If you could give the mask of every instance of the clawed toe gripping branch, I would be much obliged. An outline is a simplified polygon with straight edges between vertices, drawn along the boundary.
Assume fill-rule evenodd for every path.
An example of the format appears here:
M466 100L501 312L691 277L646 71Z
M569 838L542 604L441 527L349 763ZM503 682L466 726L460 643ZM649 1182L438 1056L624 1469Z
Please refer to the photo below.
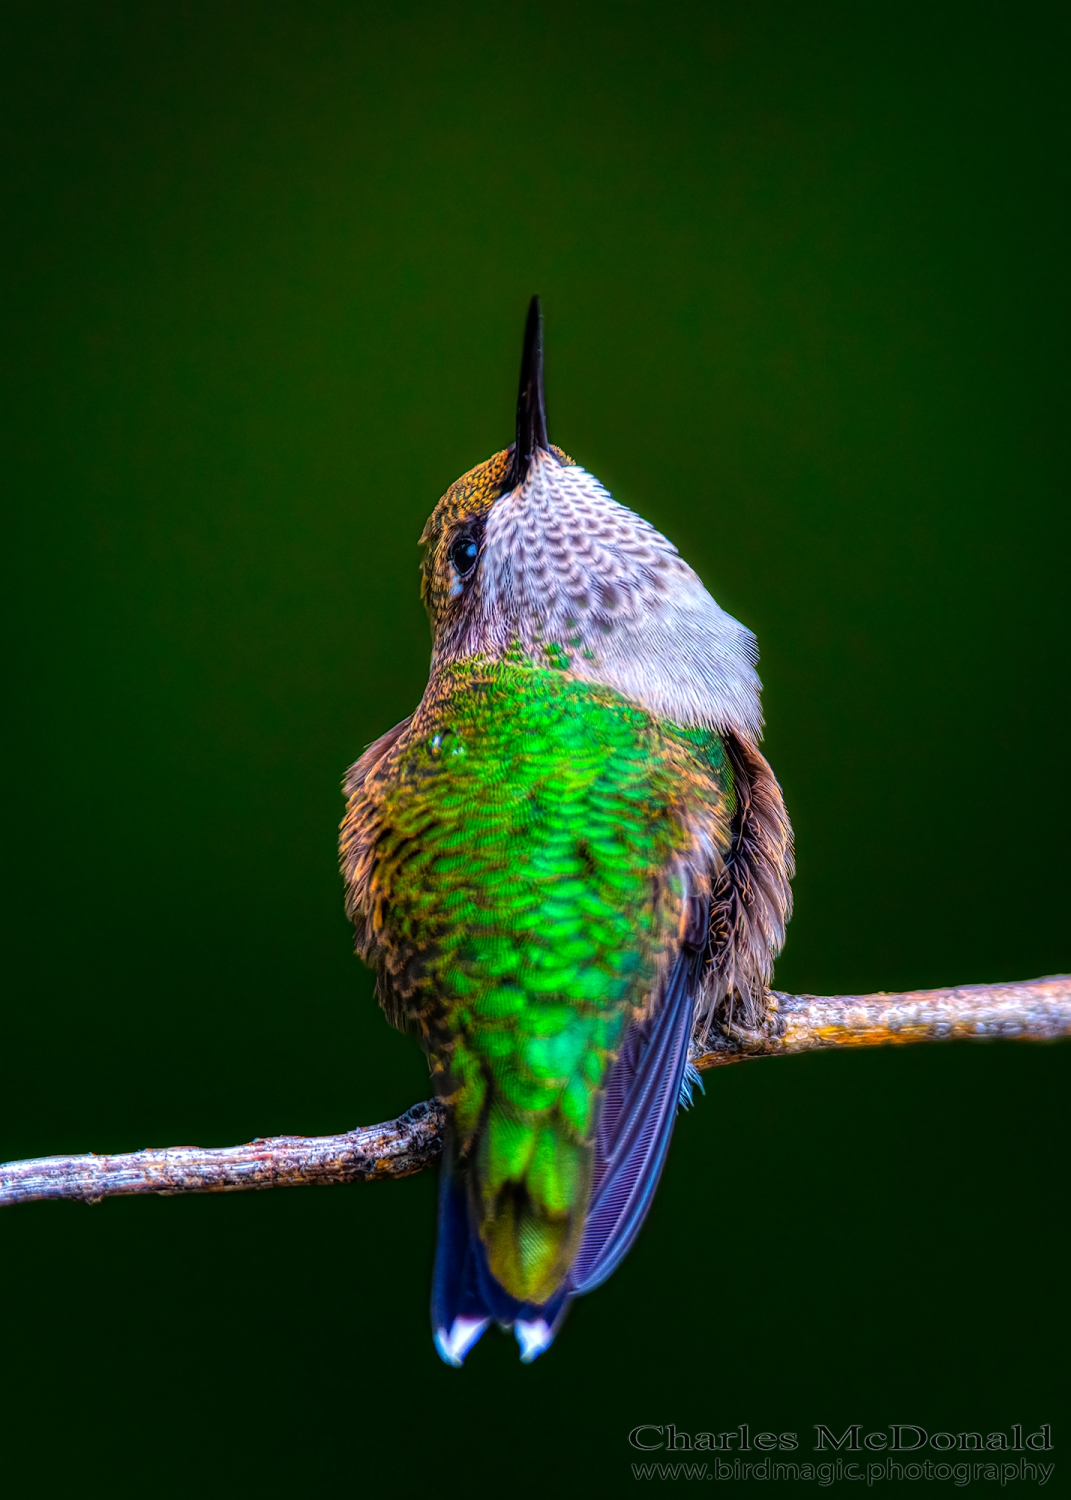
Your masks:
M0 1205L43 1199L72 1199L92 1203L115 1195L237 1191L312 1184L331 1184L408 1176L435 1162L441 1153L444 1112L438 1100L416 1104L395 1120L325 1137L281 1136L223 1148L180 1147L142 1150L118 1155L53 1156L0 1165ZM985 1038L1050 1041L1071 1036L1071 976L1056 976L1026 982L887 994L827 997L770 992L767 1018L761 1030L748 1032L735 1028L710 1038L693 1062L701 1070L753 1058L782 1056L819 1049Z

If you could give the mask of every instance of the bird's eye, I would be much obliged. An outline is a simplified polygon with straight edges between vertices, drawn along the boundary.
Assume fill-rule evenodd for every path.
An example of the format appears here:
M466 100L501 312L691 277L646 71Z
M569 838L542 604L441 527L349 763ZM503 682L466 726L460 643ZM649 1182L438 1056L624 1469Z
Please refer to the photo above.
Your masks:
M450 559L459 577L465 577L471 572L475 565L478 554L478 543L470 536L459 536L451 545L449 551Z

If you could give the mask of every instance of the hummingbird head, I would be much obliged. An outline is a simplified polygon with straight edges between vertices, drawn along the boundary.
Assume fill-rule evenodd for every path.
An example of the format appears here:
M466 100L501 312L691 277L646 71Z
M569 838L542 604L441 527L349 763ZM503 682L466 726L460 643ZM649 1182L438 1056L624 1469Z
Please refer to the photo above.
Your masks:
M522 360L515 443L461 477L443 496L424 529L423 593L434 635L433 667L478 654L498 659L519 650L534 662L616 690L663 719L733 731L754 742L761 732L756 644L753 634L719 607L669 541L640 516L614 500L598 480L547 440L543 379L542 319L538 296L529 307Z

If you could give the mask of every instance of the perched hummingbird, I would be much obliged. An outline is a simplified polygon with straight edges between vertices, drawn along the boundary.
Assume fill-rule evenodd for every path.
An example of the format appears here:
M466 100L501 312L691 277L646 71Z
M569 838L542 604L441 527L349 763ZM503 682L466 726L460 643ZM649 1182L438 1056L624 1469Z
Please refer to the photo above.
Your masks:
M348 773L340 856L358 952L377 969L379 999L391 1022L419 1037L447 1113L432 1301L434 1343L445 1362L458 1367L492 1320L514 1331L526 1363L550 1347L571 1300L604 1282L637 1238L663 1167L679 1102L690 1097L689 1059L713 1028L754 1028L765 1015L766 989L791 909L792 834L779 785L757 747L761 728L755 637L718 606L672 544L546 438L541 310L533 297L524 338L515 443L464 475L441 498L424 530L423 593L434 637L429 683L417 710L371 745Z

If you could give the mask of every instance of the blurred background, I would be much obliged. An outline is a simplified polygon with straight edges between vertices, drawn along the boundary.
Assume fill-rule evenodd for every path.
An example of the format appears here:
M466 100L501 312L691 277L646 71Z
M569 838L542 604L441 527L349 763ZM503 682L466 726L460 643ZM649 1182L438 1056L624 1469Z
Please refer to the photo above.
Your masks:
M1032 977L1068 969L1067 36L1055 6L667 4L68 3L11 1L2 16L6 737L2 1158L339 1130L393 1116L430 1091L419 1048L387 1027L352 949L334 857L343 768L418 701L429 660L415 544L427 512L454 477L510 441L523 316L531 292L544 296L550 435L674 540L720 602L759 635L770 756L796 823L799 875L780 988L835 993ZM551 1355L523 1369L511 1341L489 1335L460 1374L439 1365L427 1329L436 1176L332 1191L28 1206L3 1214L5 1476L13 1494L261 1495L440 1492L521 1496L632 1492L627 1432L639 1422L796 1431L809 1458L815 1422L988 1429L1058 1420L1057 1354L1066 1347L1066 1047L982 1044L803 1058L707 1075L706 1096L683 1120L642 1242L607 1286L577 1306Z

